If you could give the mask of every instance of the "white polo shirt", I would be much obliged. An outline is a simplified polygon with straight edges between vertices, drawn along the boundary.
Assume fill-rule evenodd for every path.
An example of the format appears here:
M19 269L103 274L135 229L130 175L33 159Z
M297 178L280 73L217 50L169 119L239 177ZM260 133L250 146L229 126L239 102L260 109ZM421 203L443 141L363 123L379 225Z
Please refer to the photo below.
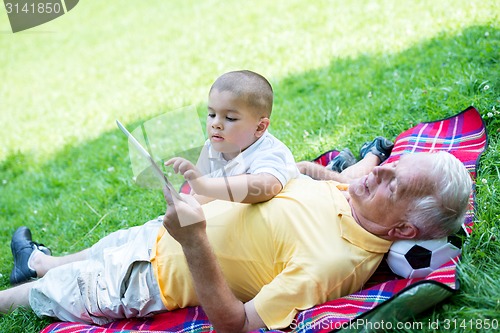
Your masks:
M296 178L300 175L293 156L287 146L267 131L258 140L233 159L228 161L223 157L222 153L215 150L212 146L209 139L207 140L200 154L197 165L202 174L212 178L245 174L250 174L269 173L276 177L284 187L290 179Z

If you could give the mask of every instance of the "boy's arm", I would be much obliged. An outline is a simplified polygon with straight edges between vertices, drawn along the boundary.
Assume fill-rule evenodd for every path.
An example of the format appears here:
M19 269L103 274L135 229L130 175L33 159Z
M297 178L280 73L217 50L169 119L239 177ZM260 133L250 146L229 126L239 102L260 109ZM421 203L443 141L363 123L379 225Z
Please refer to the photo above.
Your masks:
M257 174L246 174L234 176L214 178L202 177L189 181L196 194L229 201L247 203L254 203L263 202L269 200L279 193L282 189L282 184L276 177L268 173L261 173Z
M199 170L188 160L181 158L173 158L164 163L165 165L172 166L176 173L181 173L189 183L193 191L199 196L236 202L249 203L256 203L269 200L279 193L283 187L280 181L274 176L268 173L251 174L214 178L203 176ZM200 198L200 203L204 203L210 201L206 198Z
M193 190L191 193L191 194L198 202L198 203L202 205L204 204L212 201L215 200L214 198L206 196L196 194Z

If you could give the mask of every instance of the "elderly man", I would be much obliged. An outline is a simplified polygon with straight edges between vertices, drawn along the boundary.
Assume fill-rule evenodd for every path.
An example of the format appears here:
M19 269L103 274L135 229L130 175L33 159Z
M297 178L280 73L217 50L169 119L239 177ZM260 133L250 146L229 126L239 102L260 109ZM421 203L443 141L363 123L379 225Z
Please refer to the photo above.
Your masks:
M370 173L351 182L348 187L332 181L318 181L310 179L294 179L271 201L253 205L218 201L201 206L190 196L175 201L166 190L167 210L165 216L141 226L112 233L87 250L66 257L54 257L44 254L25 229L18 229L13 238L13 252L15 257L14 282L21 282L30 276L43 278L0 292L0 311L6 313L19 306L31 307L38 315L52 316L64 320L74 320L101 324L115 319L148 315L187 306L202 305L217 332L245 332L263 327L274 328L288 327L298 311L359 290L375 270L394 240L433 238L453 233L460 227L467 208L471 185L470 176L462 164L449 153L430 153L405 154L398 162L375 167Z

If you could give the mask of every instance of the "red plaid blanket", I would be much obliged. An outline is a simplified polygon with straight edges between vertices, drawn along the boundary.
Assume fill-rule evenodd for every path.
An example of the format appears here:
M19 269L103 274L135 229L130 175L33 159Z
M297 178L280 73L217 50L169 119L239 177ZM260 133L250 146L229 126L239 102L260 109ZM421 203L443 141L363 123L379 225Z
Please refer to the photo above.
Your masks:
M341 329L360 330L360 325L396 319L403 321L424 310L421 306L422 302L428 308L448 297L458 288L455 258L423 279L401 279L392 274L383 262L365 288L358 292L317 306L299 313L289 329L284 331L276 330L268 331L262 329L258 332L310 332L321 333ZM474 179L476 175L476 167L479 157L486 147L487 139L485 127L478 111L472 106L464 111L452 117L438 121L421 123L399 135L396 139L393 151L387 162L397 160L402 154L416 152L442 150L452 153L464 163ZM151 318L143 319L120 320L101 327L77 323L57 322L46 327L41 333L72 332L105 333L124 332L149 332L176 333L213 332L213 329L201 307L193 307L161 314ZM338 152L330 150L315 160L325 166ZM473 222L474 193L470 200L470 208L465 221L469 228Z

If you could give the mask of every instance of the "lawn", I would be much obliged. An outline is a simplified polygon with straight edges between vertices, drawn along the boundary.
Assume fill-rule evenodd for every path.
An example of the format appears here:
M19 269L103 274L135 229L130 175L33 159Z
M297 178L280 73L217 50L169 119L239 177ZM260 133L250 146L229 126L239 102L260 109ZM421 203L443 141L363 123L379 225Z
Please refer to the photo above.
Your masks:
M271 81L276 95L270 131L289 146L297 160L311 159L326 149L349 147L356 152L363 142L379 135L394 139L398 133L422 121L432 121L453 115L472 105L480 111L488 129L489 145L478 166L476 228L459 264L461 285L459 293L415 319L425 324L430 321L499 319L500 309L500 244L500 168L500 22L498 0L399 1L395 0L313 1L152 1L84 0L62 17L33 29L12 34L5 9L0 9L0 134L0 288L8 287L12 261L9 244L13 231L20 225L29 225L36 239L51 247L56 256L84 249L112 230L140 224L164 211L165 207L160 190L141 188L134 183L126 139L115 126L116 117L130 128L159 115L191 104L203 115L209 87L216 77L226 71L245 68L259 72ZM51 321L39 319L28 311L21 310L0 318L0 332L37 332ZM476 325L475 331L487 331Z

